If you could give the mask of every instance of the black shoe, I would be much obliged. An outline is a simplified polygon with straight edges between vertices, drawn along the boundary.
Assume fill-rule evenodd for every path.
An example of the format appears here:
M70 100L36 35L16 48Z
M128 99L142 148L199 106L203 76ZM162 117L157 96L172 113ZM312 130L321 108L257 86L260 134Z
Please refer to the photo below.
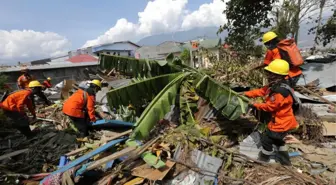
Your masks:
M270 155L267 155L263 153L260 151L259 153L258 160L265 162L269 162L270 160Z
M287 166L291 166L291 163L290 158L288 152L289 151L279 151L277 157L276 157L278 162L283 165Z

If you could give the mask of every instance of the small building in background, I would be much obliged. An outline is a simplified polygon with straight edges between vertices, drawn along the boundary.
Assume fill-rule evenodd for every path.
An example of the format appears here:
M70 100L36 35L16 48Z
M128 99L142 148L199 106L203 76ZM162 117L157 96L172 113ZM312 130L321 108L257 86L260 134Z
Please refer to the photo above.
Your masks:
M120 56L131 57L135 57L135 51L141 47L132 42L128 41L120 41L122 42L117 42L105 44L97 46L92 47L92 51L95 55L99 56L101 54L106 54Z
M68 54L70 58L74 56L81 55L89 55L98 56L101 54L106 54L119 56L134 57L135 57L135 51L141 47L132 42L128 41L121 41L119 42L107 43L105 44L87 47L86 48L82 48L75 50L69 51Z
M176 56L180 56L183 50L187 49L192 52L190 52L192 60L188 61L183 61L188 65L192 67L206 67L204 68L210 67L210 58L214 58L219 60L220 56L221 38L215 39L200 39L183 42L167 41L160 44L156 46L144 46L136 50L136 56L142 59L157 60L164 60L168 54L172 53Z
M136 56L140 58L140 59L159 60L163 60L169 53L173 53L173 54L178 56L183 50L182 46L183 46L184 43L172 41L167 41L155 46L144 46L136 50Z

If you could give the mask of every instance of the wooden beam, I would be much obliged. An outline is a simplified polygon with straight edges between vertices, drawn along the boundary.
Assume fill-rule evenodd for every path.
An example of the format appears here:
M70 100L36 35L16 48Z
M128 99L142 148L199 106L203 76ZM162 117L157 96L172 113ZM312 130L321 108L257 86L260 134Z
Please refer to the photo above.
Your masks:
M91 170L96 168L110 161L114 160L123 156L130 155L128 154L136 149L136 147L128 147L124 149L115 153L113 153L113 154L98 160L94 162L86 168L88 169L86 170Z
M129 130L128 130L119 134L116 135L112 137L107 138L106 140L102 141L101 141L97 144L100 145L106 142L116 139L129 134L133 132L132 131L131 129ZM77 149L66 154L64 155L69 156L75 155L77 154L88 149L85 145L84 147Z
M303 86L298 86L301 88L308 93L309 93L317 97L322 101L334 106L336 106L336 104L324 98L316 93L315 93L312 91Z
M0 161L14 156L27 152L29 149L27 148L28 149L24 149L16 151L6 154L5 154L1 156L0 157Z

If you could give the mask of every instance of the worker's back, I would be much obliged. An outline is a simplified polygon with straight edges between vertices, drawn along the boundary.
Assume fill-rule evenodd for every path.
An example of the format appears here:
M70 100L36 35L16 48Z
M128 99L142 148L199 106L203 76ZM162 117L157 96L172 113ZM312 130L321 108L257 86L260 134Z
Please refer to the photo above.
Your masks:
M28 89L24 89L12 93L8 95L8 96L4 101L0 103L0 107L5 110L10 111L15 111L19 112L22 111L24 105L29 97L32 93L32 91Z
M69 116L80 118L84 118L84 109L87 107L85 106L87 102L85 102L84 99L84 93L86 93L86 101L87 101L88 96L87 92L86 92L82 90L78 90L71 96L66 100L63 106L63 113Z

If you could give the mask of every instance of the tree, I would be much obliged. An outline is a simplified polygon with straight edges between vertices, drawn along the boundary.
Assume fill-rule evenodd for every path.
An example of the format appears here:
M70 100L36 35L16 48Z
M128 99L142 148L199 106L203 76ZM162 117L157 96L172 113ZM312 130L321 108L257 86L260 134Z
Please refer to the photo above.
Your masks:
M5 84L7 80L7 76L6 76L2 74L0 74L0 91L4 90Z
M225 42L232 46L232 47L242 55L249 55L245 52L251 51L250 50L255 47L255 40L259 38L262 34L261 29L263 28L267 28L271 26L271 21L268 15L272 9L272 4L278 0L253 0L255 1L247 0L231 0L226 3L227 7L223 13L226 15L227 21L218 31L220 33L227 29L228 35Z
M280 6L276 6L273 11L274 18L276 23L274 30L278 33L280 37L285 38L290 34L295 39L296 43L298 41L300 25L304 21L308 19L309 15L310 15L315 11L317 10L321 1L327 1L325 0L284 0L282 4Z
M322 43L324 47L325 46L332 41L336 39L336 10L334 10L333 14L321 28L319 29L315 28L317 29L316 38L316 43Z
M204 73L186 65L181 62L168 62L163 66L155 61L148 61L131 58L113 56L109 55L101 55L100 60L101 67L109 70L114 68L117 71L123 72L125 74L131 74L136 75L140 73L146 73L147 70L153 74L151 77L108 92L107 95L108 104L111 109L129 105L130 104L138 110L137 114L141 116L136 120L136 126L131 138L139 139L143 139L150 136L150 132L158 121L164 118L166 114L172 110L172 107L177 108L177 118L180 123L186 125L195 125L196 121L194 114L197 107L197 100L201 97L207 100L217 110L224 116L231 120L237 119L242 113L246 113L247 104L249 100L245 97L238 94L226 86L220 84L212 78ZM118 61L124 61L122 66ZM180 60L177 56L173 60ZM142 107L146 107L144 111Z
M190 59L190 50L189 50L185 48L182 52L180 56L181 60L185 62L183 63L189 63Z

